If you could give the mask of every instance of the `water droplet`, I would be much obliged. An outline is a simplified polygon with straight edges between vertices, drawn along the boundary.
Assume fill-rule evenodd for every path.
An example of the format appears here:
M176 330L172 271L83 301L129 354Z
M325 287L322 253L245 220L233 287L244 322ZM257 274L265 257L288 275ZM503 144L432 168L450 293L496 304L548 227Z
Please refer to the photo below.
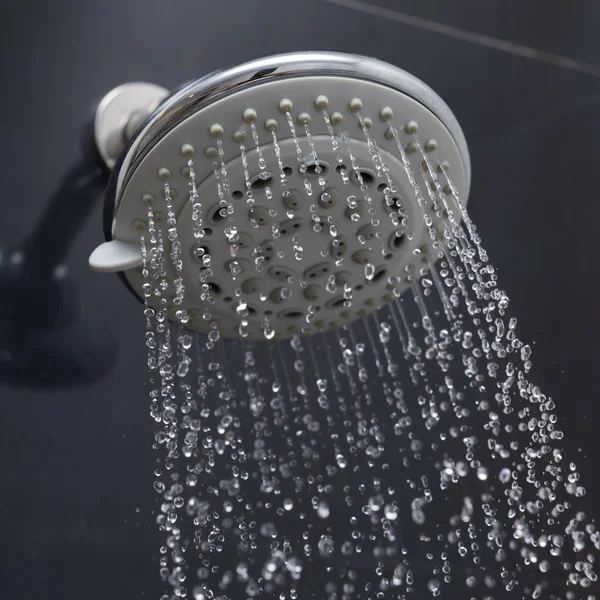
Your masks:
M327 519L325 518L329 517L330 512L329 505L324 501L320 501L317 506L317 512L318 516L322 519Z
M336 457L336 461L338 465L342 469L346 467L348 463L346 458L341 454L337 454Z
M322 557L326 558L332 555L334 551L334 542L332 538L328 536L322 535L318 543L318 547L319 553Z

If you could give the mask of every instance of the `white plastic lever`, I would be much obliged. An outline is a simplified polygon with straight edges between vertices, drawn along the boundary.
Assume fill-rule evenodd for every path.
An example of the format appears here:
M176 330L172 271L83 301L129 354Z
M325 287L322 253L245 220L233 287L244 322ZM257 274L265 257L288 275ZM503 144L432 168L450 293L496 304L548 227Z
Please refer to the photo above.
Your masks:
M102 244L93 251L89 258L89 266L93 271L102 272L118 272L141 266L143 262L140 245L138 245L118 240L114 240Z

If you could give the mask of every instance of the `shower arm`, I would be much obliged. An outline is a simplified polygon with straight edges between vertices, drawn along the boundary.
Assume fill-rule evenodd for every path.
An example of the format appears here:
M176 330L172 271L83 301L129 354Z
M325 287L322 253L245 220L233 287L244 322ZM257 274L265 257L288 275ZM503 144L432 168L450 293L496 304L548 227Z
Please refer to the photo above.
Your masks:
M12 255L19 261L23 271L35 278L52 276L67 254L73 240L95 205L97 199L104 190L109 174L105 166L89 157L82 157L63 177L33 229L20 250Z
M129 83L114 89L103 97L95 109L93 118L83 129L83 153L77 162L64 175L50 199L32 231L20 249L13 256L21 271L36 278L52 276L67 254L72 242L95 205L97 198L104 192L111 171L120 152L144 120L168 93L164 88L150 84L140 83Z
M89 382L105 376L113 365L117 350L114 338L99 316L79 306L76 282L67 276L67 269L59 268L66 257L72 243L106 186L109 175L119 154L135 131L166 95L166 90L150 84L133 83L121 86L108 93L97 106L93 117L83 129L83 151L81 157L63 176L30 233L22 243L0 258L0 287L8 291L0 299L0 381L30 387L55 387Z

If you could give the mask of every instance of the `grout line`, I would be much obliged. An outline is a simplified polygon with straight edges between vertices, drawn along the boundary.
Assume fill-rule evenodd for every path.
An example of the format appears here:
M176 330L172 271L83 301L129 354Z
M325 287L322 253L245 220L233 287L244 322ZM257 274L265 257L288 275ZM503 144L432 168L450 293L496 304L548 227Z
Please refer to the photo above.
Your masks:
M580 61L559 55L549 53L529 47L481 34L476 33L386 8L370 4L361 0L324 0L325 2L393 21L443 35L465 42L494 49L502 52L545 63L561 68L579 72L595 77L600 78L600 66Z

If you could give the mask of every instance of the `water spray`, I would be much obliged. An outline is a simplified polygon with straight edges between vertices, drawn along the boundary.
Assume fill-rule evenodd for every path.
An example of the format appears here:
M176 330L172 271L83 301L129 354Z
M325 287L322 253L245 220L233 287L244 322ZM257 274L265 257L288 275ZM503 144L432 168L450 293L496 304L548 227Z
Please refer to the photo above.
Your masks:
M89 257L92 270L117 273L143 305L148 356L150 413L156 424L154 447L159 454L154 487L161 501L157 522L167 539L160 550L160 574L167 588L163 599L324 598L331 600L439 597L593 599L600 539L593 520L581 504L585 491L574 463L566 457L552 399L530 381L531 347L518 338L516 319L508 317L508 300L467 210L471 168L465 138L452 112L433 90L408 73L380 61L355 55L310 52L275 56L217 72L190 83L161 100L153 112L117 110L111 122L121 141L125 129L129 142L116 157L110 135L97 136L101 153L112 172L105 199L104 242Z

